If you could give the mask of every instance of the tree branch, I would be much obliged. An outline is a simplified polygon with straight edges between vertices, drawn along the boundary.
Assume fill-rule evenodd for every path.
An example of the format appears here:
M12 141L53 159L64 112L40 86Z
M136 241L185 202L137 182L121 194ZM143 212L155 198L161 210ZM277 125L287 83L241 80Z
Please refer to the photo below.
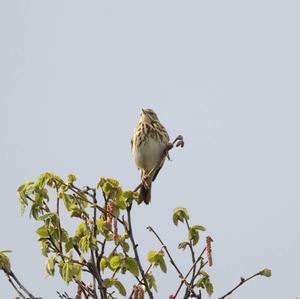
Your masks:
M261 275L260 272L257 273L247 278L246 279L242 277L240 278L240 282L232 289L224 295L218 298L219 299L224 299L231 294L237 289L243 285L243 284L257 276Z
M125 224L124 227L127 232L129 237L132 244L132 247L134 252L135 258L138 264L139 269L147 292L150 298L150 299L154 299L153 295L146 279L145 273L140 260L137 248L138 245L135 242L133 234L131 219L131 207L133 206L131 206L127 208L128 227L127 228Z

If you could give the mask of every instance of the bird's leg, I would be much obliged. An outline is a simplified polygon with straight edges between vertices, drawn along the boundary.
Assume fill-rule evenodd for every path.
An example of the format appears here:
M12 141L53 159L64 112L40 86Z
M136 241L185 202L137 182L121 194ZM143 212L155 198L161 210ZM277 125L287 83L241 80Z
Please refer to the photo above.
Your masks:
M171 160L169 153L169 150L174 147L173 146L171 143L169 143L166 148L164 152L164 154L170 162Z
M147 189L149 189L149 185L147 181L149 179L149 175L147 174L146 173L144 170L142 170L141 175L141 179L143 186Z
M169 152L174 146L175 145L177 147L183 147L184 145L184 140L182 135L178 135L172 143L170 142L167 144L164 154L170 162L171 161L170 154L169 156Z

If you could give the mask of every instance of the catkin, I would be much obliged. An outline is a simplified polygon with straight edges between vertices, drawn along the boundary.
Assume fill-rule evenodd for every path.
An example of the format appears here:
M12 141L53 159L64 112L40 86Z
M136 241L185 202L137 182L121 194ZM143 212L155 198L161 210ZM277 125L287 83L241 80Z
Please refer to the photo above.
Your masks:
M206 245L207 253L208 265L211 267L213 264L212 255L212 251L211 244L213 241L213 239L209 236L207 236L206 239Z

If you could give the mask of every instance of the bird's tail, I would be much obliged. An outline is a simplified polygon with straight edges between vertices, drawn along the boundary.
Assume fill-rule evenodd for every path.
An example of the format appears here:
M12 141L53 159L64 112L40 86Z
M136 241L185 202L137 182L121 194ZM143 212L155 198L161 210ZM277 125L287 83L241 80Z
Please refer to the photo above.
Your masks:
M139 204L143 203L141 202L146 202L144 203L149 204L151 200L151 182L149 186L148 187L148 188L143 185L141 186L139 194L138 203Z

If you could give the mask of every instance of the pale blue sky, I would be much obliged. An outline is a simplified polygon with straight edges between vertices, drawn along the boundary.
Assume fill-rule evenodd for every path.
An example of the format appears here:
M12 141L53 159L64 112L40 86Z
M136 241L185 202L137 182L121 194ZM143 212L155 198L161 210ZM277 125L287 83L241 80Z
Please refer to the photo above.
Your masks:
M54 298L56 290L63 290L64 286L59 279L45 278L44 263L34 232L37 225L26 217L20 217L16 189L23 182L47 170L62 176L72 172L78 175L80 185L94 184L101 175L117 177L125 188L133 188L138 182L139 176L130 154L130 138L142 107L154 109L173 138L179 133L185 136L186 148L171 153L173 162L167 163L153 186L151 206L139 208L134 224L139 228L137 235L142 252L159 247L156 241L144 228L152 223L172 249L185 237L183 229L175 229L171 221L172 208L183 205L189 209L193 223L205 225L213 238L214 267L210 271L215 287L215 298L231 288L239 279L265 267L273 269L273 277L269 279L262 278L251 282L236 293L232 298L247 299L254 298L293 299L300 294L299 286L300 250L299 215L300 201L299 82L300 78L299 1L58 1L0 1L0 127L1 145L0 149L1 217L0 249L14 249L10 255L14 269L32 292L47 299ZM177 277L169 266L169 276L158 275L160 293L157 298L167 298L177 287ZM0 298L13 298L14 293L1 273L0 278ZM187 254L173 253L179 264L187 265Z

